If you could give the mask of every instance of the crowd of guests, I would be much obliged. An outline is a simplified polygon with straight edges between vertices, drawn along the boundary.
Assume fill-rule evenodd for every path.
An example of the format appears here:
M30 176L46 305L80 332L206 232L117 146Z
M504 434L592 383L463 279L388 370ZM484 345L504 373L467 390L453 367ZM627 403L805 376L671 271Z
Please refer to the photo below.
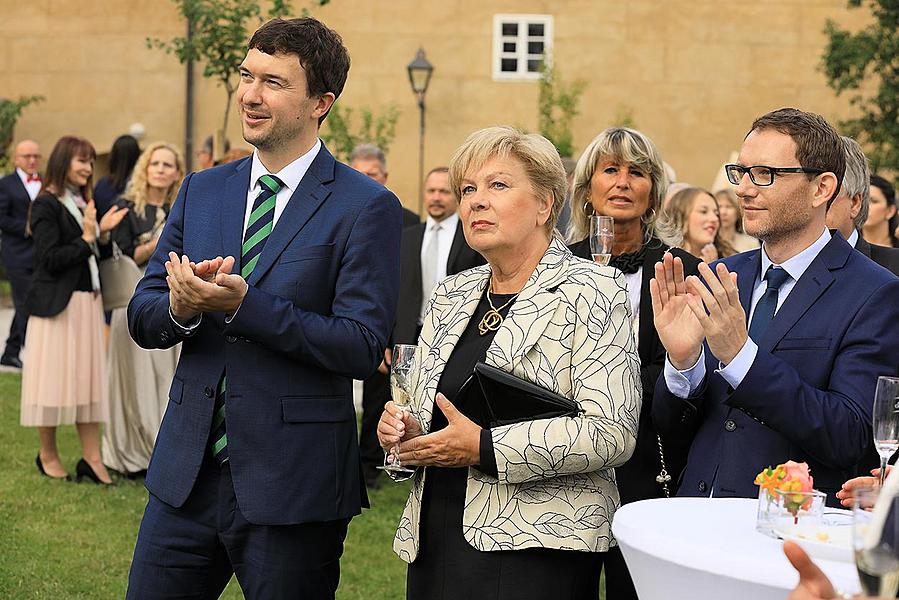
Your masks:
M75 467L75 479L112 484L111 471L129 479L142 476L146 471L167 401L168 392L179 356L179 348L149 351L139 348L129 335L125 305L104 312L100 262L113 259L113 247L143 270L152 255L187 168L178 147L157 141L142 150L134 136L122 135L113 142L108 159L108 174L93 183L96 153L89 140L67 135L56 143L41 174L42 155L36 141L24 140L15 145L15 172L0 180L0 220L3 260L13 296L15 311L1 364L22 369L21 425L38 428L39 450L34 463L43 476L71 480L56 447L56 427L76 424L83 454ZM227 151L222 161L247 156L250 151L234 148ZM211 137L201 151L211 152ZM27 347L24 364L19 352Z
M568 168L548 139L501 126L478 130L424 180L425 222L406 211L388 189L386 156L371 144L355 149L351 169L333 160L317 131L345 84L350 59L338 35L312 18L265 23L252 37L236 94L245 140L257 148L248 159L189 175L177 147L162 142L143 148L119 139L109 178L92 186L95 152L89 141L67 135L55 145L41 181L36 143L18 144L15 173L0 182L3 247L15 236L33 253L28 278L20 259L13 286L25 342L20 422L39 429L37 467L46 477L68 478L55 444L56 427L75 423L83 446L75 477L110 484L109 467L128 476L147 472L149 496L129 580L129 597L217 596L234 572L248 596L301 594L310 598L334 598L347 524L365 505L387 449L416 472L394 541L394 551L408 564L407 598L596 598L603 570L609 599L636 598L635 587L610 528L619 504L669 496L755 497L754 473L789 459L808 462L832 506L843 500L843 484L870 465L872 403L877 375L895 375L899 364L897 252L895 191L886 179L870 174L863 152L818 115L795 109L773 110L751 123L736 162L723 167L733 190L708 190L674 181L649 135L623 126L602 130ZM549 391L575 408L559 417L497 419L468 383L474 370L489 367ZM119 254L146 270L128 307L111 308L106 342L100 263ZM418 344L420 362L411 391L415 411L401 411L388 396L392 343ZM590 261L590 218L610 216L616 230L609 266ZM349 402L351 377L366 378L359 454ZM12 331L3 364L20 360Z

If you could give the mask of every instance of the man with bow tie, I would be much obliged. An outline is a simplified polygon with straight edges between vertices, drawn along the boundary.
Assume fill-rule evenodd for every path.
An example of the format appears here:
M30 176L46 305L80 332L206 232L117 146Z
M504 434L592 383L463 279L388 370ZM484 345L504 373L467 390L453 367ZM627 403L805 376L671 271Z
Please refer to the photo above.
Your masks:
M31 140L23 140L16 145L14 156L15 171L0 180L0 230L2 234L0 253L12 291L15 313L3 353L0 357L0 365L22 368L19 352L24 342L28 316L25 301L31 282L33 266L33 243L27 229L27 223L30 204L38 194L42 185L38 169L41 158L39 145Z

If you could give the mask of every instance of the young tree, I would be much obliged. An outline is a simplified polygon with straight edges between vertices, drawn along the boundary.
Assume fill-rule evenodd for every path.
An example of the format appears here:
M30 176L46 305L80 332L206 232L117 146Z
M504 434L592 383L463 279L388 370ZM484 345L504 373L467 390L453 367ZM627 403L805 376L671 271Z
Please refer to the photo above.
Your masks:
M156 48L175 55L183 65L190 59L204 64L203 77L216 78L224 88L227 96L221 131L223 139L227 125L233 96L237 88L236 75L246 52L248 29L250 23L261 24L264 20L288 15L292 10L289 0L273 0L267 14L263 12L257 0L172 0L191 28L192 35L163 40L156 38L146 38L147 48ZM313 0L319 7L326 4L331 0ZM308 9L303 9L303 15L308 14Z
M358 109L361 120L354 133L352 126L354 108L341 108L340 103L335 103L324 122L324 127L321 134L322 139L329 144L331 150L336 158L346 162L354 148L360 143L375 143L386 155L395 136L395 128L400 112L396 105L390 104L383 114L375 115L371 109L364 107Z
M26 107L30 105L44 100L44 96L28 96L26 97L21 97L17 100L12 100L0 98L0 175L5 174L9 169L9 164L8 149L13 140L15 126L18 119Z
M544 59L539 82L538 109L538 126L540 133L555 145L560 155L564 157L571 157L574 151L572 125L573 118L578 114L577 104L586 87L586 82L579 79L567 84L562 79L548 59Z
M899 172L899 38L896 33L899 28L899 4L894 0L866 0L864 4L870 7L874 23L855 33L842 29L833 20L828 20L825 31L829 40L822 58L822 67L830 86L838 95L846 91L854 92L849 102L858 110L858 116L840 123L846 132L867 146L873 170L883 169ZM863 4L863 0L848 0L849 8L859 8ZM866 93L876 85L876 92Z

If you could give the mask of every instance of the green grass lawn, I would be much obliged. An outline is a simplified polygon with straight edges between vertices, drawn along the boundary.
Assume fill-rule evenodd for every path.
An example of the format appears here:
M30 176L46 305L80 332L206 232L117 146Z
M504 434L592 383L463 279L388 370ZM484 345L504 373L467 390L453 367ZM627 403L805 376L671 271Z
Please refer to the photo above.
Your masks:
M19 426L20 376L0 373L0 598L21 600L40 599L123 599L135 540L147 495L141 482L122 481L109 488L101 488L90 483L78 484L52 481L39 475L34 464L38 447L36 430ZM373 508L351 522L342 564L341 582L337 597L341 600L396 600L404 597L405 565L391 551L393 533L408 492L408 484L393 484L383 477L384 485L370 495ZM64 463L71 473L80 455L75 428L61 427L58 433L60 451ZM243 598L235 580L222 597L230 599Z

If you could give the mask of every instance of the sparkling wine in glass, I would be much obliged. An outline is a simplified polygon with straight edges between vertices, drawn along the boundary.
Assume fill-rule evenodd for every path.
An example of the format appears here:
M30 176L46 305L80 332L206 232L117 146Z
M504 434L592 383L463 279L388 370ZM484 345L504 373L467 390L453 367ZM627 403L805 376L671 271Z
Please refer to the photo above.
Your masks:
M590 221L590 243L592 259L600 265L607 266L610 262L614 237L614 222L612 217L597 215L593 215Z
M412 412L412 400L414 392L415 382L419 370L418 347L414 345L396 344L393 349L390 379L392 401L399 409L406 413ZM415 470L402 465L399 456L398 443L386 453L383 468L394 481L401 481L411 478Z
M899 449L899 378L882 376L878 378L875 394L873 412L873 436L876 449L880 458L880 483L882 487L885 478L888 459Z
M874 597L894 598L899 588L899 552L897 520L899 513L896 495L880 488L863 488L853 489L853 544L856 565L863 595Z

